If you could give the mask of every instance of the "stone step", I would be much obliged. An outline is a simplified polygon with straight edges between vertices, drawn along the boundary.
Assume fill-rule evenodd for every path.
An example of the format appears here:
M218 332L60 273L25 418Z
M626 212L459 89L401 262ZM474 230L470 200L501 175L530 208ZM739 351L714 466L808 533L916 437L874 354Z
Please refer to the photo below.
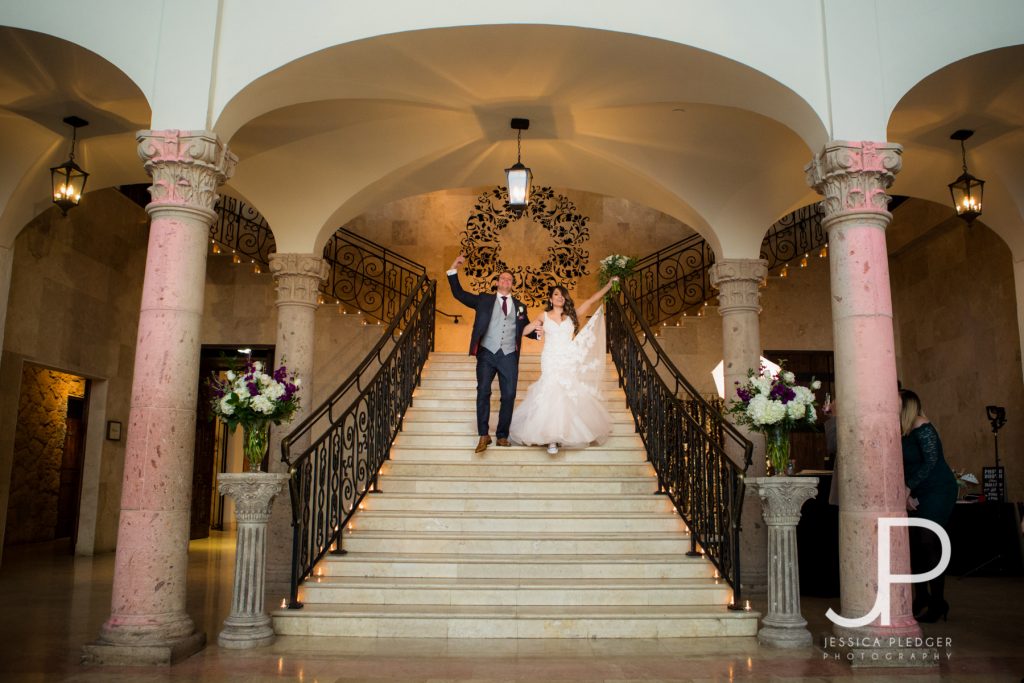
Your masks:
M474 392L464 392L455 396L421 395L418 390L414 395L413 402L410 408L436 409L449 409L455 411L471 411L475 415L476 403ZM602 396L604 407L611 413L629 410L625 398L621 391L617 391L617 396ZM491 400L492 414L496 415L500 404L498 394L494 393ZM525 389L517 394L515 405L519 405L526 395Z
M424 447L439 447L455 449L474 449L479 440L479 436L472 432L466 433L435 433L415 431L415 426L407 423L405 428L395 439L394 446L405 448ZM643 449L643 442L637 434L630 432L622 434L610 434L601 445L609 447L617 447ZM505 448L497 446L492 442L492 448ZM519 446L520 449L528 446Z
M471 414L467 411L465 415L459 415L459 420L436 421L427 419L411 419L407 413L403 425L407 433L415 432L420 433L434 433L452 435L473 435L476 439L477 431L475 414ZM636 433L632 420L614 419L611 424L611 435L628 435ZM493 415L491 421L491 434L493 435L496 426L497 418Z
M685 534L686 526L676 513L621 512L615 513L585 512L561 512L557 513L525 511L497 512L454 512L363 509L351 520L356 531L407 531L487 533L493 532L526 534L535 532L556 533L581 533L667 532L676 531Z
M495 478L515 478L522 477L554 479L569 481L581 477L624 478L629 477L653 477L655 473L650 463L571 463L567 462L511 463L494 462L486 460L486 456L474 462L428 461L412 461L398 458L385 462L380 470L382 475L398 475L408 477L426 476L452 478L460 477Z
M506 580L459 578L316 577L302 586L302 600L322 604L449 605L593 606L610 605L622 606L645 605L701 605L712 607L727 605L731 597L731 588L706 578L667 581L660 579L593 579L586 581L559 579Z
M711 579L714 573L712 566L702 557L675 554L663 555L648 554L642 556L627 554L603 555L547 555L523 554L513 557L507 556L433 553L427 554L404 554L389 552L367 554L350 551L345 555L329 555L316 568L323 576L442 577L456 578L521 579L555 578L581 580L604 578L613 579L653 579L664 580L694 578Z
M482 454L476 454L472 448L462 448L454 449L446 447L414 448L404 448L398 445L392 448L391 460L397 462L432 461L459 462L474 462L485 461L495 463L542 463L569 462L575 464L634 463L646 462L646 452L632 447L620 448L608 448L600 446L592 446L585 449L560 449L558 454L549 455L544 447L539 446L521 447L498 447L493 444Z
M476 422L475 400L473 406L457 410L449 408L423 408L416 405L406 410L405 421L409 423L456 423L470 426L475 428ZM634 421L630 410L624 406L608 410L613 424L620 423L633 425ZM492 400L492 422L496 422L496 415L500 402Z
M275 631L281 635L416 638L618 638L722 637L751 636L756 635L759 614L755 612L734 612L723 606L566 606L436 605L330 605L308 604L301 610L277 610L272 613Z
M446 387L441 388L420 386L413 393L414 404L420 399L435 399L439 398L464 399L467 395L475 400L475 388ZM625 396L622 390L618 388L609 388L599 390L601 398L606 402L613 402L625 405ZM521 400L526 396L529 386L519 382L516 397ZM492 397L497 398L493 393Z
M462 388L475 390L477 385L475 371L432 371L425 371L421 381L421 388L436 387ZM528 386L540 378L540 372L526 372L520 371L518 378L518 386ZM619 389L617 376L604 374L601 379L601 388L612 389ZM500 384L497 376L492 383L492 388L497 388Z
M495 494L470 497L438 494L430 495L399 493L388 491L386 495L372 494L363 499L363 510L394 510L446 512L513 512L517 511L558 513L577 512L634 512L671 513L674 509L667 497L655 495L610 495L598 496L590 494L569 495L562 493L544 496L536 495Z
M589 494L594 495L617 494L654 494L657 489L657 481L650 477L608 478L594 477L579 477L570 482L556 481L545 478L505 478L485 479L477 477L438 477L387 475L379 478L379 484L385 495L392 493L408 493L461 495L468 497L498 493L515 494Z
M450 532L362 531L356 527L353 532L345 531L343 545L346 550L362 552L435 553L516 555L524 553L537 554L593 554L604 555L617 553L638 554L683 554L690 549L689 537L679 532L633 532L613 533L553 532L549 533L533 532L526 535L514 532L488 532L484 533Z

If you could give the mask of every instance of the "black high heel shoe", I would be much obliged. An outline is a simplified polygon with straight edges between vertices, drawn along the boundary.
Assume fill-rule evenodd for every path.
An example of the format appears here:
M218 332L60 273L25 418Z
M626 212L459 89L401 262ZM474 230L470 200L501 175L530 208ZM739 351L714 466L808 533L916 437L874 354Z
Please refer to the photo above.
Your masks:
M935 623L941 618L944 622L948 620L949 604L944 600L930 603L926 612L921 616L916 618L919 623Z

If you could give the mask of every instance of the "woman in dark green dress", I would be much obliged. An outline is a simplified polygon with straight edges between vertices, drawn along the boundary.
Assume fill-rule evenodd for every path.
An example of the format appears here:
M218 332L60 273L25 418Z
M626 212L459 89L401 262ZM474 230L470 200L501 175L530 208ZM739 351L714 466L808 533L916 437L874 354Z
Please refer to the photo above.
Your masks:
M934 426L922 412L920 399L913 391L900 390L901 410L902 452L910 515L930 520L946 528L957 498L957 485L955 477L944 458L941 442ZM948 616L949 606L944 597L944 575L927 582L914 584L915 596L913 603L913 611L918 621L931 623ZM932 531L919 527L910 527L911 568L914 573L925 573L937 565L941 557L941 543Z

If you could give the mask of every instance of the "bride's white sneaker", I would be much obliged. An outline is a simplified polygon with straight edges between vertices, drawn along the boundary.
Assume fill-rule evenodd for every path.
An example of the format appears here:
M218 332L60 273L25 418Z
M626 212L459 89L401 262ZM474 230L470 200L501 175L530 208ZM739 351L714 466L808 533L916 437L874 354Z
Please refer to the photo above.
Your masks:
M556 443L550 443L547 448L547 454L554 455L558 453L558 447Z

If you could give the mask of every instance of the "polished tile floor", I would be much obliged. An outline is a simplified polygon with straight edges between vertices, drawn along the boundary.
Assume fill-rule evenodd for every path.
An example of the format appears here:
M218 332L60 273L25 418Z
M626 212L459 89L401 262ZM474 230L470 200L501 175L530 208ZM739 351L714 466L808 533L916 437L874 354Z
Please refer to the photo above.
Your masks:
M113 555L72 558L60 543L6 548L0 573L0 600L9 607L0 623L0 681L138 682L177 681L291 681L327 683L359 681L443 682L570 681L576 682L689 681L892 681L908 679L991 682L1024 680L1024 581L1020 578L950 578L947 591L952 608L949 622L924 626L925 635L951 639L939 668L859 671L825 656L820 647L798 651L778 651L759 647L754 639L540 641L345 639L281 638L271 647L245 652L221 650L214 645L169 669L80 667L78 661L82 644L95 638L109 611ZM233 546L229 536L220 535L190 544L188 611L213 643L230 606ZM828 626L824 612L838 601L805 598L802 608L819 643Z

